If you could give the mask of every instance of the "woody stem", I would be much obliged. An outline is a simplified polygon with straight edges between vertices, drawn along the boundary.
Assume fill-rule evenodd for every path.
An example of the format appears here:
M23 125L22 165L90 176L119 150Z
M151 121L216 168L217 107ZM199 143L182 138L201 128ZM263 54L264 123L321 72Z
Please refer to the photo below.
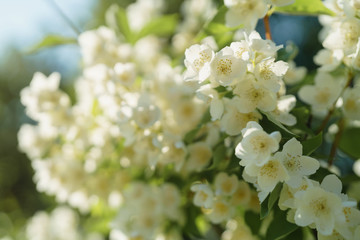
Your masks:
M266 39L272 40L271 30L270 27L269 17L270 16L266 15L265 16L263 19L265 27L265 33Z

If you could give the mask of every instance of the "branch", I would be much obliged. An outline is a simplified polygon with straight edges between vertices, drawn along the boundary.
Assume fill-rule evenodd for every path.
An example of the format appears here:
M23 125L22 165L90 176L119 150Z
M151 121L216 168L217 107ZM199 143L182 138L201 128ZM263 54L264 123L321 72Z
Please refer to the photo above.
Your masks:
M265 15L265 17L263 19L265 27L265 33L266 39L272 40L271 30L270 28L269 15Z
M47 2L63 19L77 35L80 35L81 33L81 31L72 21L62 10L57 4L54 0L48 0Z
M336 153L336 151L343 133L345 123L344 118L340 119L340 120L338 125L339 129L335 136L335 138L333 144L332 143L330 154L328 160L328 167L331 167L333 163Z

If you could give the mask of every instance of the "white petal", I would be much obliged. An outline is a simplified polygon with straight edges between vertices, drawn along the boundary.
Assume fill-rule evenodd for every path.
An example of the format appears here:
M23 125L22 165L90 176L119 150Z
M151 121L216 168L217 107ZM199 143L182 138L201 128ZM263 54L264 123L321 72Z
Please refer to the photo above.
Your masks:
M332 175L327 175L323 180L321 184L321 187L326 190L336 194L339 195L341 194L342 187L342 183L339 179L335 174L330 174Z

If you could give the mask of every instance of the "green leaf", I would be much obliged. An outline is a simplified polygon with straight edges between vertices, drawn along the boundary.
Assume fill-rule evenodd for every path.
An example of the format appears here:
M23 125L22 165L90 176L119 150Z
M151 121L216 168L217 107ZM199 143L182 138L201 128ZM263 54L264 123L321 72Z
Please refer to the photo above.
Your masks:
M343 152L356 159L360 158L360 149L359 145L360 139L360 128L349 128L345 129L342 135L339 143L339 147Z
M245 223L249 226L251 230L254 235L258 235L262 222L260 219L260 218L259 214L255 213L252 211L248 211L246 212L244 217Z
M322 132L317 135L309 139L302 142L303 148L303 155L307 155L307 156L314 152L317 149L321 146L323 137L322 136Z
M272 221L267 229L266 236L266 240L275 240L282 239L286 236L295 231L295 230L299 228L296 224L291 223L286 220L286 216L287 214L286 212L279 209L280 208L275 208L274 215L274 217Z
M295 0L295 3L282 7L275 7L274 12L286 14L297 15L317 15L322 14L334 16L336 14L326 7L325 6L321 0Z
M282 187L282 183L278 183L274 189L269 195L261 204L260 218L262 219L266 217L270 212L278 199L279 198Z
M30 49L28 52L30 54L35 53L44 48L52 47L61 45L70 44L75 44L77 43L77 39L75 38L66 37L58 35L47 35L43 40L32 47Z
M306 133L313 135L313 131L307 126L310 115L310 112L308 108L303 106L303 107L294 108L291 112L291 114L295 116L297 120L296 124L293 127L292 125L292 129L298 129L303 131Z
M268 120L274 124L281 130L286 133L292 136L298 136L295 134L289 130L281 123L277 120L271 115L267 112L259 111L264 115L265 115Z
M186 213L187 218L186 223L183 230L185 233L198 238L202 238L203 237L203 233L201 231L200 226L198 226L198 225L200 221L197 219L201 214L200 209L192 205L189 205L186 209L187 215Z
M189 144L193 142L203 125L210 121L211 119L210 111L211 110L207 109L204 114L200 122L196 128L192 130L185 134L184 139L185 144Z
M213 155L213 161L209 169L214 169L218 167L221 162L223 162L226 157L226 151L227 149L224 144L221 144L216 147L214 152Z
M116 4L112 4L109 8L106 13L105 18L106 16L106 22L108 26L120 32L127 42L134 44L135 42L135 37L130 27L128 20L126 9L123 8Z
M179 17L176 13L171 15L165 15L152 20L143 27L136 37L136 40L140 39L148 35L153 34L159 36L168 36L174 33L178 23Z
M227 27L225 24L225 15L228 10L226 6L222 5L218 10L216 14L211 20L206 23L203 29L198 35L196 39L199 41L208 36L213 36L215 39L219 47L220 48L225 47L224 46L229 44L233 39L234 32L242 27L242 25L241 25L234 27Z

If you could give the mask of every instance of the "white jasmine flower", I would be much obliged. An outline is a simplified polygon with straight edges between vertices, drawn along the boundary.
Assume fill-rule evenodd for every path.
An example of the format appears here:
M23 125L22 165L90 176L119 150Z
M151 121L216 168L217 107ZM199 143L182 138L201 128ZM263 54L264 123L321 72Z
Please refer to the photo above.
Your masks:
M226 229L223 233L221 237L221 240L239 240L237 239L246 240L255 240L258 238L257 237L253 235L250 229L245 223L242 219L236 218L228 221L226 225Z
M129 24L132 30L136 31L140 31L147 23L160 14L164 6L164 1L162 0L137 0L136 2L129 5L126 10Z
M326 73L320 72L315 76L315 85L308 85L304 86L300 89L298 93L301 100L311 105L313 114L320 116L325 115L330 108L331 108L341 92L343 79L335 79L330 75Z
M220 119L223 114L224 110L224 105L223 100L219 98L219 96L218 92L214 89L212 84L206 84L201 86L200 87L196 92L198 97L199 98L204 100L207 102L211 101L210 102L210 114L212 118L212 122L213 121Z
M195 194L193 201L195 206L201 207L208 208L208 209L213 207L213 204L214 194L210 186L206 184L196 184L191 187L191 190L196 193Z
M90 66L101 63L108 65L112 67L115 63L120 62L128 61L132 55L132 49L130 45L126 44L120 44L116 35L114 31L104 26L102 26L95 30L88 31L81 33L78 39L84 63L86 66Z
M208 165L212 156L212 151L210 147L204 142L198 142L188 146L188 150L189 156L186 165L187 170L190 171L201 171L204 167Z
M216 82L223 86L227 86L231 85L235 81L240 81L246 72L246 63L241 59L234 57L234 51L229 47L225 47L216 54L213 60L210 65L211 69L211 80Z
M245 32L245 39L248 43L250 46L252 52L251 57L251 61L256 64L265 59L270 58L276 58L277 52L277 51L283 47L282 45L276 46L274 42L271 40L266 39L262 39L259 33L255 31L252 31L248 36Z
M213 59L215 54L211 47L207 45L202 45L196 44L185 50L185 58L184 63L187 69L184 76L185 81L199 81L200 83L207 79L210 75L210 64Z
M234 92L238 97L236 101L238 101L237 105L240 112L244 113L248 113L252 112L257 108L261 110L266 112L273 111L276 107L277 101L275 93L265 88L260 84L256 82L255 77L251 74L247 74L244 80L235 87Z
M211 222L217 224L227 220L231 217L231 215L233 212L233 210L230 205L226 201L219 199L214 201L213 206L210 213L207 215Z
M137 125L142 128L148 128L150 127L158 120L160 116L160 112L159 108L154 105L151 105L147 106L140 106L135 109L134 108L133 117Z
M226 111L220 121L220 125L222 130L226 132L227 134L232 136L240 134L242 129L246 127L246 125L249 121L253 121L258 122L258 120L262 118L262 115L255 110L254 112L246 113L242 113L238 110L237 105L238 101L237 100L238 97L233 97L235 98L229 99L224 98Z
M40 158L44 157L45 153L50 149L53 143L57 136L56 128L42 124L37 126L32 125L28 124L23 124L20 128L18 134L19 149L28 155L32 159Z
M300 186L296 188L294 188L290 186L286 183L283 184L283 187L281 191L278 204L280 209L284 211L289 208L294 210L295 206L295 194L299 191L304 191L309 188L312 187L316 186L320 186L321 185L317 182L307 178L308 177L303 177L305 178L302 178Z
M250 60L252 56L250 56L251 52L250 44L247 41L243 40L239 42L233 42L230 44L230 48L233 50L234 54L235 57L241 59L245 61L249 61Z
M330 32L327 36L323 43L323 47L333 50L338 49L343 50L345 54L349 54L355 52L357 43L360 36L360 20L353 17L344 18L337 22L332 24L332 28Z
M323 235L331 235L334 229L337 222L345 222L345 216L343 210L342 202L341 198L337 193L340 187L341 192L341 182L335 177L328 178L324 179L320 187L310 187L304 191L300 191L295 194L295 206L296 210L295 215L295 223L300 226L307 226L314 223L317 230Z
M251 31L251 30L255 29L256 24L259 18L263 18L268 10L267 4L265 0L225 0L224 3L228 10L225 16L226 24L230 27L235 27L243 24L246 29Z
M233 174L234 175L228 176L225 172L221 172L217 174L215 178L214 184L216 191L215 190L216 195L222 195L226 196L233 195L237 188L238 184L238 180L237 176Z
M48 78L43 74L39 72L36 72L29 86L25 88L20 92L21 102L26 108L27 115L28 115L33 119L37 121L41 120L59 124L65 120L67 110L70 106L70 100L67 94L59 89L60 81L60 73L52 73Z
M175 168L176 171L180 171L184 164L187 152L187 150L183 142L171 142L170 140L165 142L164 146L162 147L161 152L160 161L164 162L166 164L174 164Z
M331 50L327 49L321 49L314 57L314 62L322 67L318 68L319 71L330 72L336 69L341 63L343 58L344 58L344 54L342 50L340 49Z
M73 239L75 240L84 239L79 230L78 229L79 220L77 214L71 209L67 207L63 206L59 206L53 210L50 214L42 211L35 214L30 220L27 225L26 229L26 233L27 239L32 240L48 240L59 239L57 240Z
M278 92L280 88L280 82L287 71L288 69L288 65L286 62L280 61L275 62L275 58L271 58L269 59L265 59L259 63L257 64L256 64L254 72L256 79L264 86L268 89L274 92Z
M245 166L249 165L254 164L258 166L262 166L267 163L271 156L271 154L277 151L279 147L279 143L281 136L279 132L274 132L268 135L257 122L250 121L247 125L245 129L242 130L243 140L236 146L235 153L236 156L241 159L240 165Z
M242 180L238 181L238 182L236 191L232 194L230 202L233 206L244 205L249 203L251 196L251 191L249 185L249 184Z
M294 138L293 138L286 142L283 147L283 151L275 153L274 158L279 159L286 169L290 177L286 182L290 186L293 188L297 188L301 185L303 176L307 176L315 173L320 166L319 162L315 159L307 156L302 156L302 147L301 143Z
M257 178L256 182L258 187L258 191L260 191L259 198L260 202L262 202L270 192L274 190L275 186L280 182L288 181L289 175L286 169L283 165L281 161L275 156L269 159L265 164L261 166L253 165L247 165L245 168L246 173L250 176L253 176Z
M295 204L296 208L295 219L295 223L300 226L307 226L313 223L315 223L316 228L321 234L326 235L330 235L333 231L335 226L335 222L340 220L344 221L344 215L342 211L341 199L336 194L326 191L319 187L315 187L307 190L300 196L296 196Z
M181 203L181 194L178 188L174 185L167 183L161 186L162 198L162 202L164 213L169 219L174 220L179 220L181 217L181 212L179 211L179 207Z
M271 115L277 120L281 123L288 126L292 126L296 124L297 120L293 115L289 113L295 106L296 102L296 98L292 95L284 95L286 96L281 96L278 100L276 109L273 111L268 113Z
M304 67L297 67L294 61L290 61L289 63L288 61L289 67L289 68L285 75L284 74L283 80L286 84L291 85L295 84L301 81L305 76L307 72L307 69Z
M135 65L132 63L116 63L114 67L114 77L115 82L118 81L125 86L131 86L134 82L136 78L136 74Z
M352 120L359 120L360 118L360 87L356 86L358 87L351 88L347 88L343 94L343 100L342 109L346 117Z

